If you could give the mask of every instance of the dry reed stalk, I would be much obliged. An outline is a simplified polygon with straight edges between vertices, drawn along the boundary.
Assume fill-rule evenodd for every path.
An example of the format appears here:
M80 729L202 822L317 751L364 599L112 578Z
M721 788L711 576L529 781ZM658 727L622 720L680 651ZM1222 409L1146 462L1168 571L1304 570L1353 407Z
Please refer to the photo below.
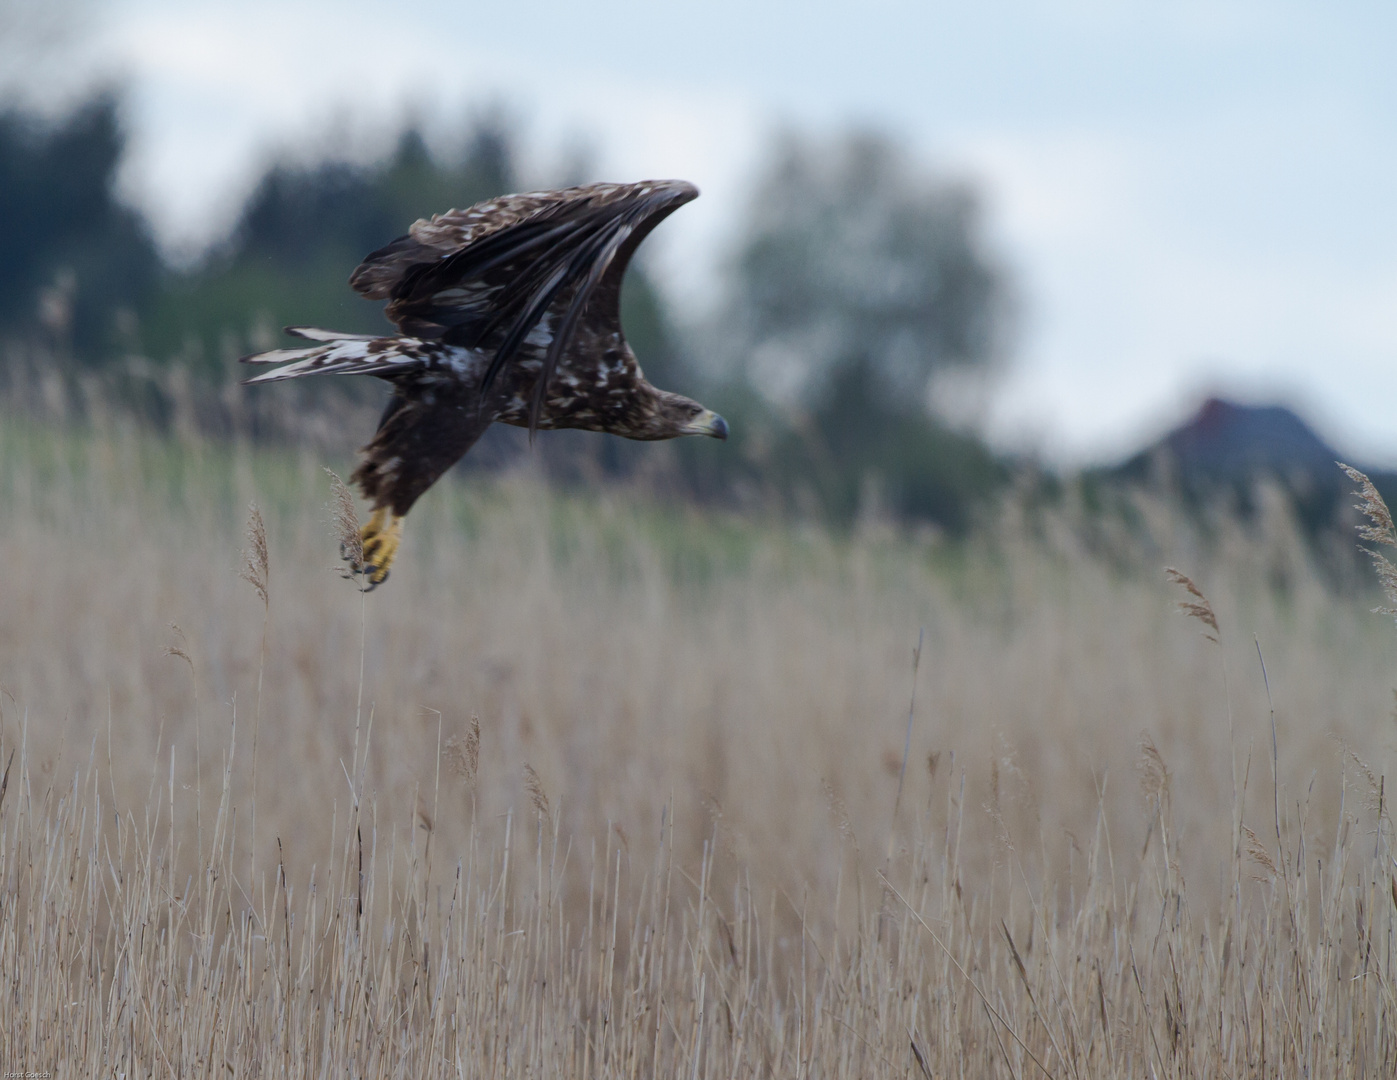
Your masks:
M899 905L881 918L865 910L860 937L841 950L822 940L806 912L807 959L783 966L765 947L775 927L748 890L719 906L712 850L687 874L670 875L671 845L628 887L610 854L596 862L585 915L553 908L547 875L536 892L523 891L498 836L476 839L434 903L425 892L390 887L397 873L412 877L414 862L369 840L382 825L341 823L359 885L353 892L291 888L283 855L275 889L249 913L232 872L234 743L225 770L213 844L200 861L211 891L200 913L165 887L152 830L123 815L108 840L84 810L94 786L88 777L25 824L0 817L0 867L13 867L16 895L36 902L0 909L0 928L24 909L26 934L0 933L0 958L22 983L24 1009L8 994L0 1004L12 1062L76 1073L131 1072L143 1060L176 1074L213 1062L238 1075L275 1065L284 1074L430 1075L447 1067L503 1078L549 1072L610 1078L645 1073L712 1078L768 1073L880 1080L916 1075L1132 1076L1144 1058L1167 1075L1170 1061L1189 1074L1243 1074L1264 1057L1273 1072L1329 1060L1328 1076L1382 1076L1397 1062L1383 1034L1395 1004L1350 972L1366 961L1375 977L1392 975L1388 953L1397 911L1389 874L1373 895L1366 876L1326 876L1313 902L1297 894L1299 919L1290 921L1284 889L1256 894L1254 917L1229 926L1230 947L1267 980L1249 994L1221 977L1211 921L1195 929L1132 928L1128 910L1096 886L1024 942L1010 929L1011 915L951 891L943 903L921 883L949 857L950 831L927 830L886 869L871 875ZM1345 898L1358 901L1372 949L1331 953L1343 906L1327 898L1341 881ZM58 913L67 924L92 927L77 968L48 962L63 946ZM1150 743L1144 749L1146 791L1161 800L1171 781L1161 753ZM30 832L60 839L48 863L17 859ZM1297 985L1331 986L1298 1016L1288 989ZM113 1007L129 1018L117 1039L95 1037ZM524 785L542 819L546 795L531 769ZM1278 871L1250 830L1248 852L1269 875ZM1088 956L1093 979L1058 978L1055 961L1067 971ZM90 977L84 957L115 964L120 977ZM1349 839L1335 853L1334 865L1366 860ZM116 853L120 874L107 875L95 855L104 847ZM169 935L130 935L137 924L166 926ZM1322 1057L1335 1039L1353 1051L1347 1058ZM671 902L689 913L680 923L663 915ZM1307 916L1323 920L1319 938L1306 935ZM37 1027L35 1012L67 1023ZM980 1000L967 1011L958 984ZM891 916L891 932L881 940L875 928ZM1197 931L1204 947L1181 947Z
M183 660L188 667L194 702L193 719L195 738L194 766L196 791L195 809L196 817L196 850L202 859L203 845L202 806L202 764L198 674L194 662L187 649L187 638L183 631L177 624L171 623L169 629L176 636L177 642L166 647L165 654Z
M1161 848L1168 866L1171 852L1168 829L1170 805L1171 775L1160 751L1151 738L1147 734L1141 738L1139 761L1137 767L1142 792L1151 809L1151 827L1157 826L1160 832ZM1147 848L1150 833L1145 842ZM1142 849L1142 859L1145 853Z
M251 585L263 603L263 618L260 638L252 750L252 789L250 803L249 885L254 884L256 870L257 830L256 826L258 749L266 658L267 635L269 624L269 555L265 523L256 502L250 504L246 534L248 545L242 552L243 565L239 576Z
M1232 863L1234 870L1234 894L1239 886L1241 869L1242 831L1242 800L1239 796L1235 722L1232 699L1232 691L1226 654L1222 647L1220 627L1211 602L1191 578L1172 567L1165 567L1165 575L1170 582L1183 588L1193 599L1178 602L1178 609L1188 617L1196 619L1204 625L1203 636L1216 646L1222 677L1227 720L1229 773L1231 786L1232 848ZM1258 636L1256 643L1269 702L1269 681L1265 679L1265 665L1261 655ZM1277 772L1273 769L1273 789L1278 807L1279 801ZM1274 713L1271 709L1273 750L1277 749L1275 734ZM1277 809L1277 830L1279 834L1279 814Z
M197 845L184 678L127 643L152 640L177 612L211 700L229 702L250 684L256 625L227 608L230 539L192 486L177 511L130 487L138 446L112 451L113 471L33 488L45 512L0 518L11 575L0 614L0 676L26 719L0 814L0 963L14 992L0 995L0 1055L8 1067L73 1075L525 1075L894 1078L913 1076L1397 1075L1392 853L1383 792L1390 754L1375 723L1391 702L1386 628L1334 599L1274 601L1246 560L1217 568L1217 610L1242 609L1266 639L1276 709L1321 718L1367 762L1361 800L1345 796L1326 730L1290 732L1278 773L1307 792L1282 828L1281 874L1230 890L1214 879L1247 796L1221 782L1211 650L1181 648L1144 579L1021 546L1003 611L1000 563L970 561L948 582L914 549L773 533L743 534L744 556L696 582L654 570L721 548L699 523L508 487L483 500L448 486L421 508L434 574L383 595L372 660L358 687L341 664L357 629L311 529L279 531L278 588L297 591L266 664L266 708L278 716L278 753L260 764L258 823L282 838L263 889L246 888L247 751L230 738L217 803ZM904 626L935 620L938 772L907 772L906 840L883 871L848 857L839 833L880 835L894 787L868 720L907 705ZM1155 816L1111 777L1142 756L1130 733L1149 728L1158 759L1145 786L1169 805L1168 873L1136 844ZM442 758L479 801L479 814L433 813L430 867L419 866L415 796ZM386 754L355 750L360 810L343 813L341 718L362 694L376 702ZM550 780L551 852L517 821L533 800L518 774L526 759ZM476 710L488 722L446 740L427 703ZM169 713L169 775L148 803L151 740ZM744 843L714 845L699 793L711 791ZM76 539L100 531L127 563L84 562ZM1263 680L1238 688L1242 714L1264 716ZM313 500L313 485L289 466L277 483ZM88 748L111 716L111 767ZM992 772L1001 784L997 823L982 812ZM1018 841L1009 861L995 839L999 824ZM1243 831L1242 860L1266 873ZM1034 783L1012 784L1013 759Z
M916 687L925 632L923 626L919 631L917 643L913 650L913 662L912 685L909 697L909 706L904 745L898 772L898 780L888 838L888 858L892 855L895 833L910 749L915 711Z
M349 567L335 567L340 576L353 580L359 572L353 569L364 564L363 539L352 496L348 488L334 471L326 468L325 472L330 478L332 495L331 512L334 531L338 539L342 558L349 562ZM360 596L360 613L359 674L356 698L351 777L355 811L357 815L362 789L363 771L367 763L368 750L366 738L362 763L360 757L360 730L362 715L365 663L367 648L366 595L372 588L365 578L357 583Z

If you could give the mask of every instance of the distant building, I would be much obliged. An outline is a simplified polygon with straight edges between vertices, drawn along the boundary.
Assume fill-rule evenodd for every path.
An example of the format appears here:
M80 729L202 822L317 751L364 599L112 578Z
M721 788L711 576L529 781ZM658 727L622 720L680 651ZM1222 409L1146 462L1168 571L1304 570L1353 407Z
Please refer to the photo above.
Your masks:
M1342 478L1335 465L1340 455L1322 439L1292 410L1280 405L1258 406L1245 405L1210 397L1193 417L1111 471L1124 478L1145 479L1160 469L1162 456L1179 481L1187 486L1248 481L1266 476L1288 481L1291 486L1328 486Z
M1343 459L1366 472L1390 502L1397 496L1397 473L1356 463L1328 444L1295 411L1281 405L1246 405L1210 397L1191 418L1119 464L1094 474L1101 481L1142 485L1176 493L1186 506L1226 506L1245 517L1253 512L1258 484L1276 485L1288 498L1301 528L1312 536L1338 528L1347 546L1352 536L1350 529L1356 522L1350 495L1353 485L1335 464Z

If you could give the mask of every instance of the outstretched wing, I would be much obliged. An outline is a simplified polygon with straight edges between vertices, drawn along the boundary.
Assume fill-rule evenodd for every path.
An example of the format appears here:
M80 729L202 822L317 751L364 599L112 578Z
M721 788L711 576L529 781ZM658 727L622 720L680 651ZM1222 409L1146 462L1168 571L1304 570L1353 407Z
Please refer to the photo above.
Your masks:
M697 188L683 181L649 181L629 185L597 184L557 191L506 196L416 222L407 234L368 256L352 275L349 283L366 297L389 300L386 312L405 335L493 353L478 390L483 398L504 366L519 358L525 344L544 351L530 411L530 431L536 429L550 378L564 357L569 365L597 364L602 359L577 348L577 341L620 340L619 295L623 273L637 245L668 213L697 196Z

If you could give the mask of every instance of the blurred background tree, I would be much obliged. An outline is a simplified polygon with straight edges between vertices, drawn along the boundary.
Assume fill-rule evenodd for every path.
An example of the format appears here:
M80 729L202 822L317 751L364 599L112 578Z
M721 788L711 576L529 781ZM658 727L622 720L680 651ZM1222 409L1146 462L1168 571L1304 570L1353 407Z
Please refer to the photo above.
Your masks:
M855 132L829 146L787 137L753 199L745 241L735 260L724 322L735 329L750 360L749 374L784 399L812 405L826 396L852 366L865 365L870 397L882 408L923 410L932 376L953 367L984 367L1003 355L1005 291L1002 274L987 255L979 231L978 201L968 184L939 181L915 170L905 155L887 137Z
M0 337L35 339L59 355L98 365L130 344L138 313L155 299L161 263L144 220L116 199L115 178L126 142L115 97L103 93L55 124L13 109L0 113L0 316Z
M988 254L981 232L978 201L970 185L935 179L917 168L893 142L876 134L854 132L830 145L786 138L755 195L718 322L729 381L747 386L738 408L764 435L753 461L766 480L839 521L878 511L962 528L975 501L999 488L1008 473L978 438L938 417L934 405L947 377L968 372L985 379L1006 352L1010 307L1005 273Z

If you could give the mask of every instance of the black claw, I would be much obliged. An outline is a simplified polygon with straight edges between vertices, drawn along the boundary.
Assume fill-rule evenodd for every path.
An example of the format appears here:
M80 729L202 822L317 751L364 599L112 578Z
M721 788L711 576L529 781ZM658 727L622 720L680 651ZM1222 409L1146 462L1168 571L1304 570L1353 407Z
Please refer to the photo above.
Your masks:
M378 567L372 562L366 561L362 563L351 556L347 544L341 540L340 547L341 559L349 566L342 572L346 578L351 579L362 576L364 580L359 585L360 591L366 593L374 590L388 579L389 571L385 569L375 581L373 575L379 573ZM375 547L372 543L362 553L366 559L371 558Z

